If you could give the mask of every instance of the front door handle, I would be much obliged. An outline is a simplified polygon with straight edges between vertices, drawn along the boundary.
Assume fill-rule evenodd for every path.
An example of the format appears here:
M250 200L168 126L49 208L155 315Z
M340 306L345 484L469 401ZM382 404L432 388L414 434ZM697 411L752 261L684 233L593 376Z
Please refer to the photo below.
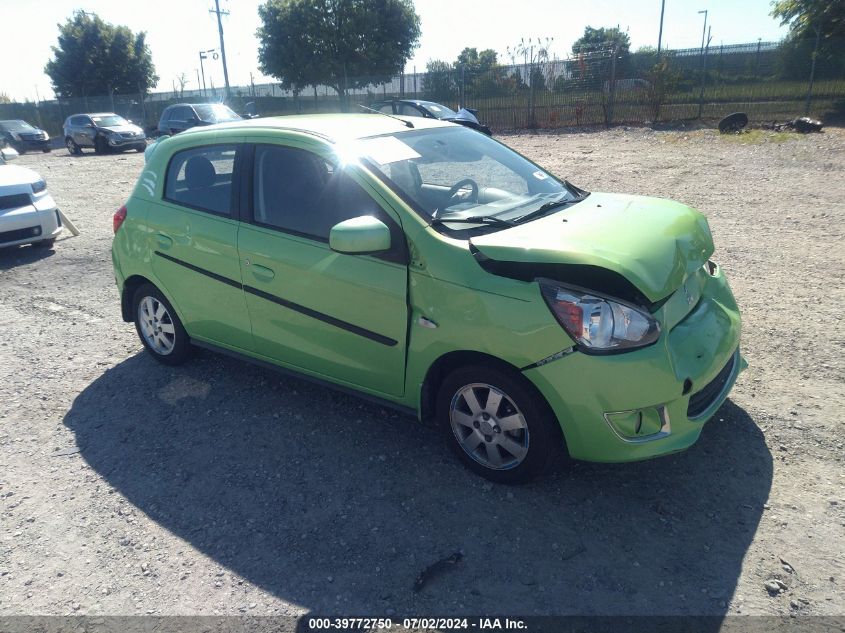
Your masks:
M275 276L275 272L270 268L253 263L251 266L252 273L258 280L268 281L272 280Z
M156 235L158 243L161 248L167 249L171 247L173 243L173 239L166 235L160 233Z

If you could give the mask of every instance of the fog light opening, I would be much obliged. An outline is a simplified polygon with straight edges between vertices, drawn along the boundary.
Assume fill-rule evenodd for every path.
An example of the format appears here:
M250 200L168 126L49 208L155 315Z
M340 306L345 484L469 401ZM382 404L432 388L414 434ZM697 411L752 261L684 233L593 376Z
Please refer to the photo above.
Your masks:
M690 393L692 389L693 385L692 381L688 378L684 380L683 387L682 395L686 395Z

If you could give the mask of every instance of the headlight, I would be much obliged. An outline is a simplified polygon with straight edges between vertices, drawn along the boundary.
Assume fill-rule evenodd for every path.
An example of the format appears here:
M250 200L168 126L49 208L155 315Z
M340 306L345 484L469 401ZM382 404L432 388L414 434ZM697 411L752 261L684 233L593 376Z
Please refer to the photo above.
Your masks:
M609 352L637 348L651 344L659 338L660 332L659 323L646 311L628 304L596 295L584 290L564 286L557 282L540 279L539 282L543 296L555 317L561 325L585 352Z
M46 182L43 178L31 184L32 192L34 194L38 194L46 190Z
M118 142L122 140L122 138L120 134L115 132L111 132L108 136L110 140L114 142Z
M41 132L43 139L41 140L49 140L49 134L45 131L41 131Z

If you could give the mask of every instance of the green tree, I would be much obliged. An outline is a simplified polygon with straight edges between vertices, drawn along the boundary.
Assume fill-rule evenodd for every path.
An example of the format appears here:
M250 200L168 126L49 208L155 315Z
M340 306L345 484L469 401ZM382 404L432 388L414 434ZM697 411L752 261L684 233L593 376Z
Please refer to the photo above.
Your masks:
M616 78L623 78L630 70L630 39L628 35L617 27L609 28L595 28L587 26L582 36L572 44L572 53L577 59L576 67L582 80L589 86L597 87L611 78L613 64L613 51L616 50Z
M826 0L777 0L772 3L772 16L780 19L781 23L790 27L789 34L779 46L778 55L778 67L780 75L785 78L798 79L806 79L809 75L818 35L819 46L816 61L816 78L835 78L845 76L845 2Z
M618 27L608 28L594 28L587 26L582 36L573 43L572 50L574 55L606 52L612 49L615 45L618 49L620 55L627 56L630 51L630 39L627 33L621 31Z
M429 100L441 102L452 102L457 98L458 89L455 80L453 65L448 62L440 60L430 60L426 65L426 74L421 87Z
M781 24L790 26L790 36L798 38L806 38L815 37L817 27L821 29L821 38L840 37L845 37L845 3L840 0L774 0L772 4L771 16L781 19Z
M64 23L59 25L58 45L52 47L53 58L47 62L44 71L50 78L55 93L61 97L80 97L109 94L113 92L126 94L139 92L146 93L157 83L158 79L144 32L134 33L124 26L116 26L104 21L94 14L78 11Z
M263 73L278 78L283 86L294 89L320 84L332 87L340 97L342 105L347 108L347 90L387 81L402 70L416 47L420 36L420 21L411 0L267 0L259 9L260 26L257 31L259 42L259 67Z

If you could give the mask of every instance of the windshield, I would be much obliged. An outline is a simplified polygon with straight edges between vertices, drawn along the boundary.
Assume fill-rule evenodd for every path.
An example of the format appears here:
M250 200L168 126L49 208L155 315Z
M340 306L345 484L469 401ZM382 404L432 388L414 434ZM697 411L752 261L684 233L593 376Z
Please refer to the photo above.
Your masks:
M446 127L412 131L363 139L356 144L356 154L369 158L381 175L398 190L428 219L446 222L450 219L487 218L511 221L553 206L580 199L564 183L505 146L470 128Z
M119 115L110 114L108 115L101 115L91 116L91 118L96 125L102 127L109 127L114 126L129 125L128 121Z
M201 120L216 123L239 120L242 118L228 107L222 104L204 104L194 106L197 113Z
M11 132L26 132L35 131L35 128L23 120L5 120L0 122L0 130Z

